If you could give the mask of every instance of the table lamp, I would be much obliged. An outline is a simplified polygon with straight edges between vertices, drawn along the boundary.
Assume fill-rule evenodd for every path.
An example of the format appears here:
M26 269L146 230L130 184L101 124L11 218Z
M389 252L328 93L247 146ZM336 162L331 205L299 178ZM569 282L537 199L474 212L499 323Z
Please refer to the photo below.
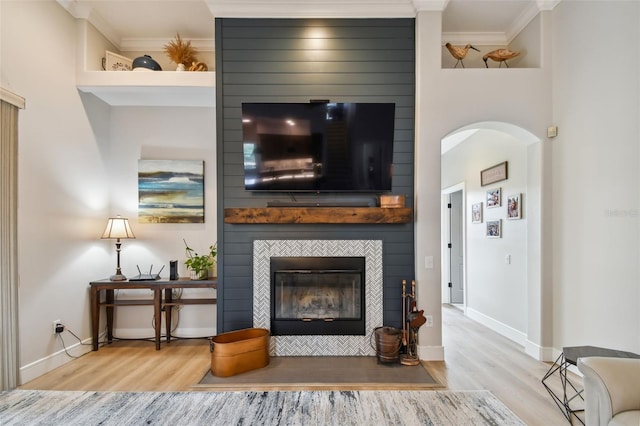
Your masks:
M116 239L117 265L116 273L110 277L110 281L123 281L127 278L122 274L120 264L121 239L136 239L131 229L127 218L123 218L119 216L109 218L105 229L100 239Z

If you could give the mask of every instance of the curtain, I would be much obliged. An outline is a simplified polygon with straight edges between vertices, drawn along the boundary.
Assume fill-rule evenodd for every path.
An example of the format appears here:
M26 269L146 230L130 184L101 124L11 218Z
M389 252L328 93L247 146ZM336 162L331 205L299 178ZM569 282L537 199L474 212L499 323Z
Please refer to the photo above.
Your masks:
M24 99L0 88L0 224L0 386L0 390L7 390L15 388L19 383L19 353L18 320L17 220L17 178L18 116L19 108L24 108Z

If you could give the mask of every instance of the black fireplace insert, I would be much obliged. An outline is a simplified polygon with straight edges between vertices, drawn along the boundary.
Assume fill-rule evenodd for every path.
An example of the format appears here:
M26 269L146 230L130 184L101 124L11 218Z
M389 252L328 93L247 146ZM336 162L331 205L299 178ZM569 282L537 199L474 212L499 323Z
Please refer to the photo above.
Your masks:
M271 335L365 335L365 257L271 257Z

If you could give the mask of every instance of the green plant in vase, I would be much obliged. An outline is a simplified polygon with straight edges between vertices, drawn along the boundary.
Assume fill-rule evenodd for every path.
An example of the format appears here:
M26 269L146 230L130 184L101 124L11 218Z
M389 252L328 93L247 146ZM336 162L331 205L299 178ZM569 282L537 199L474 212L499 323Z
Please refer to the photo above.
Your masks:
M183 239L186 249L187 259L184 263L191 272L191 279L207 279L209 271L214 264L217 253L217 244L211 245L210 244L208 253L200 256L194 249L190 248L184 239Z

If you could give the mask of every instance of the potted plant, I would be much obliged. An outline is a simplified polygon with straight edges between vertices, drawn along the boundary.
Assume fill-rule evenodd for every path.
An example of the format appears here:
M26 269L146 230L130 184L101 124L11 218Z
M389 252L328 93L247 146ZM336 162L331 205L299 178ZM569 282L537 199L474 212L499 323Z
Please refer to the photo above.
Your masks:
M200 255L187 245L186 240L183 240L185 244L187 257L185 264L190 271L190 275L191 279L207 279L210 268L214 265L215 258L217 254L217 248L216 244L209 246L208 254Z

